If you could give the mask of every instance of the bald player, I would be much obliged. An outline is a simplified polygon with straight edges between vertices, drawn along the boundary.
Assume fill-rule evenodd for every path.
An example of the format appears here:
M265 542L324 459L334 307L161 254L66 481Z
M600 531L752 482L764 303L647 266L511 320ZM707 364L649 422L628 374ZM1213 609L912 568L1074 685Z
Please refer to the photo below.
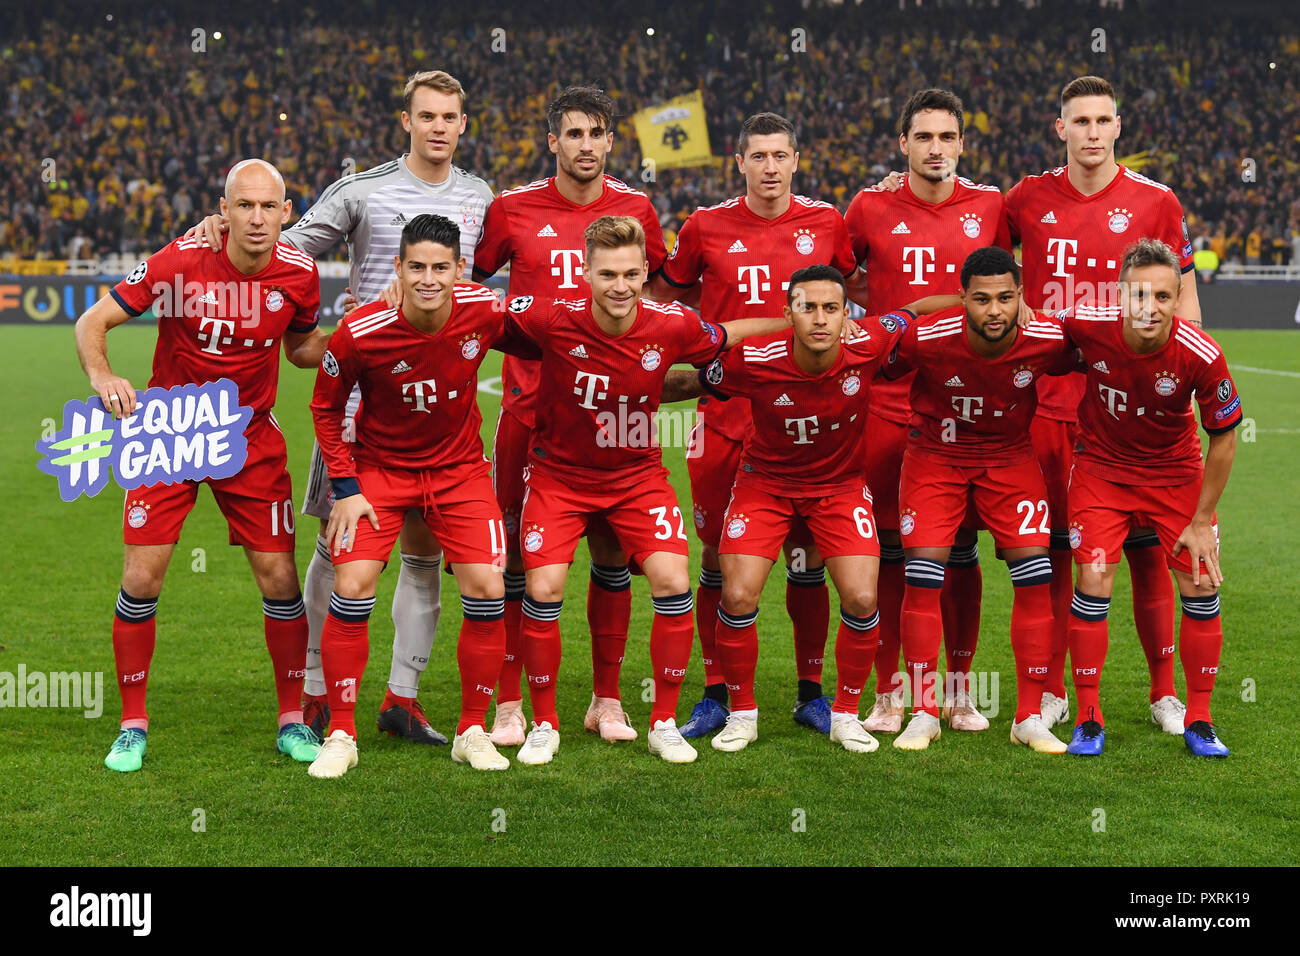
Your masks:
M247 457L241 472L229 478L150 485L127 492L123 509L124 569L111 632L122 708L120 732L104 762L109 769L128 773L142 768L149 720L144 701L155 640L155 614L165 571L200 484L208 484L228 524L230 544L243 546L263 601L265 639L273 663L278 709L277 750L300 762L311 762L319 751L319 739L303 722L301 698L306 655L307 623L294 560L293 500L284 439L272 414L279 372L279 344L292 364L309 369L320 364L328 337L318 329L319 279L313 259L278 240L291 211L280 172L261 159L248 159L231 168L219 208L231 224L218 255L211 255L198 238L179 238L145 260L78 319L75 330L78 355L95 393L115 417L129 418L136 410L139 396L128 379L112 370L106 350L106 332L152 308L158 317L158 339L148 386L165 388L230 379L237 385L239 403L254 410L246 429ZM179 289L188 290L182 302L175 298Z

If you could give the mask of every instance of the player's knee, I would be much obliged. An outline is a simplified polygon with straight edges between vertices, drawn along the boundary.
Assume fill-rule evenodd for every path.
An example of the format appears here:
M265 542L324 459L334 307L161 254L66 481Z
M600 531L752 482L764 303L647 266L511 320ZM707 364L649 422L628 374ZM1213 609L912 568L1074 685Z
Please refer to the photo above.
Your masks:
M334 592L343 598L351 600L369 598L374 596L377 583L374 576L364 572L354 563L349 562L336 566Z
M876 611L877 601L875 588L862 587L845 592L840 593L840 605L843 612L856 618L868 618Z
M146 568L136 567L127 567L123 572L121 588L131 596L143 600L156 600L161 591L164 575Z
M563 577L557 581L548 578L534 577L526 581L526 595L536 602L551 603L562 601L564 596L564 582Z
M741 616L749 615L757 610L761 589L752 587L740 582L731 582L724 579L722 604L732 615Z

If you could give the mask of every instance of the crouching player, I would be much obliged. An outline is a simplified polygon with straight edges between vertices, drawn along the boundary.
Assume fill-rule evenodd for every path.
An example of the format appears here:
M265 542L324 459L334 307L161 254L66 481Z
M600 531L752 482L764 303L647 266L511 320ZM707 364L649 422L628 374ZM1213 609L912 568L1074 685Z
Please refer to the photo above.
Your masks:
M690 373L673 372L664 398L675 400L708 391L724 401L736 395L750 400L753 430L740 459L721 537L722 598L717 613L716 646L732 707L724 726L712 739L713 748L734 753L757 739L757 707L754 684L759 645L756 624L762 590L796 516L803 518L829 571L840 600L841 620L835 643L836 693L831 709L830 740L853 752L873 752L879 745L858 720L861 691L870 674L878 643L876 598L879 552L870 492L864 482L858 450L866 417L870 382L915 314L902 310L866 320L845 342L840 341L846 315L846 287L837 268L816 264L794 272L789 281L785 314L794 327L729 352L691 380Z
M937 666L941 632L940 594L952 545L972 497L979 520L990 530L1010 571L1014 592L1010 631L1016 666L1017 702L1010 740L1044 753L1064 753L1066 745L1052 735L1041 718L1041 699L1051 653L1050 561L1048 555L1050 524L1044 481L1027 431L1037 404L1036 383L1042 376L1072 371L1076 358L1058 320L1039 315L1021 329L1018 320L1021 292L1019 268L1008 251L991 246L969 254L961 268L962 306L928 318L908 330L882 373L894 378L915 370L910 396L913 414L900 476L899 527L905 555L905 587L901 618L902 642L913 699L913 716L893 747L904 750L922 750L940 736Z
M1080 411L1080 428L1069 491L1069 536L1078 570L1069 626L1069 650L1078 699L1078 720L1069 749L1075 755L1100 755L1105 733L1098 686L1108 646L1107 617L1117 563L1131 522L1155 527L1183 603L1178 645L1187 684L1184 741L1199 756L1226 757L1229 751L1216 736L1209 706L1223 641L1218 590L1221 583L1216 507L1227 483L1235 451L1235 429L1242 421L1241 402L1221 350L1210 336L1176 315L1180 290L1179 259L1165 243L1145 237L1127 250L1120 269L1120 311L1068 311L1063 317L1067 336L1079 347L1087 367L1087 389ZM1191 400L1194 395L1210 444L1203 464Z
M526 583L522 623L527 681L535 719L517 759L526 764L549 763L560 746L555 685L561 655L560 616L567 574L578 542L592 519L602 516L649 581L655 612L649 641L655 691L648 741L650 752L674 763L692 762L698 754L676 728L676 708L694 633L685 523L653 430L665 376L675 361L705 366L724 349L749 335L771 333L786 325L783 319L742 319L718 325L693 317L676 304L664 305L640 298L647 276L644 230L636 218L604 215L587 226L583 274L591 289L591 299L540 302L528 296L511 299L507 324L541 349L538 419L529 459L521 531Z
M377 583L410 508L420 512L454 569L464 613L456 652L461 678L461 711L451 758L479 770L503 770L510 762L496 751L484 729L485 717L504 658L504 530L480 436L481 417L477 404L477 371L489 347L504 347L504 314L491 290L473 283L457 284L464 272L458 227L445 217L425 214L414 217L403 229L395 267L404 292L398 309L377 301L351 312L331 338L318 374L312 408L315 430L336 495L325 534L335 565L335 583L322 636L322 662L333 728L308 772L314 777L340 777L357 764L355 707L369 648L368 625ZM365 440L350 444L342 440L347 401L355 383L362 391L356 431Z

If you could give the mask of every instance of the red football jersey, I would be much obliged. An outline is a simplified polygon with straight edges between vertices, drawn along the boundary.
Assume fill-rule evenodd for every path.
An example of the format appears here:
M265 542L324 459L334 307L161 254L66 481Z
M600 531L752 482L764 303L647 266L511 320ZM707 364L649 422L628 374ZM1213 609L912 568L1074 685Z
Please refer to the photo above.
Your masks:
M1023 179L1006 195L1006 210L1011 236L1022 245L1022 280L1026 299L1031 306L1052 312L1078 305L1116 305L1118 271L1126 248L1142 237L1161 239L1181 257L1182 272L1191 271L1193 252L1181 205L1171 189L1122 166L1109 186L1091 196L1083 196L1069 181L1066 166ZM1044 381L1039 387L1040 415L1062 421L1075 422L1085 386L1082 374Z
M1175 316L1168 343L1153 353L1138 356L1123 342L1120 310L1080 307L1062 314L1066 336L1081 349L1087 367L1085 397L1079 411L1079 428L1074 465L1114 483L1167 486L1201 479L1202 452L1191 402L1193 395L1200 406L1201 424L1211 434L1230 430L1242 422L1241 403L1222 352L1210 336Z
M1061 373L1075 366L1074 348L1069 345L1059 320L1041 315L1016 333L1017 339L1004 355L991 359L977 354L968 341L964 309L960 307L930 315L907 331L883 372L890 378L912 371L910 398L912 412L907 451L953 466L1012 465L1035 459L1027 430L1038 403L1033 384L1051 372Z
M898 191L862 189L852 200L845 216L856 264L866 270L868 305L874 310L896 309L926 296L960 294L960 270L967 256L976 249L995 245L1010 251L1011 245L1000 189L958 177L952 195L942 203L928 203L914 196L906 174ZM910 419L909 397L910 378L876 381L871 398L871 412L889 421L905 425Z
M110 291L123 310L136 317L153 306L158 318L158 336L149 386L166 388L186 384L200 384L225 377L237 383L240 404L252 407L256 416L269 413L274 406L280 366L279 348L285 332L310 333L318 324L319 280L314 259L284 243L276 242L269 264L257 274L245 275L232 266L225 247L215 256L200 238L174 240L140 264Z
M724 354L700 374L703 383L720 397L742 396L751 412L753 425L736 474L736 484L752 485L773 494L792 497L821 497L862 488L862 459L858 452L866 416L870 382L914 316L904 310L862 320L860 336L842 343L837 361L824 373L812 376L799 368L793 357L793 330L748 341Z
M545 304L557 299L580 299L590 290L581 273L585 254L585 230L592 221L603 216L633 216L641 222L646 234L646 253L651 275L662 266L667 254L658 215L646 194L630 187L607 174L601 197L588 205L576 205L557 190L554 177L501 192L489 206L475 254L473 273L475 280L485 280L510 263L509 296L530 296ZM540 375L537 363L508 355L503 363L503 407L532 428L534 424Z
M853 273L855 266L843 217L831 204L793 194L787 211L775 219L765 219L750 211L744 196L693 212L684 224L663 270L664 279L678 288L688 288L701 281L700 314L713 321L782 315L790 276L800 268L816 264L831 265L847 277ZM727 402L712 402L706 397L699 401L699 416L706 426L737 442L744 439L751 425L747 400L738 399Z
M641 299L631 329L613 338L600 329L592 315L589 300L561 300L543 303L529 296L510 300L506 326L541 349L538 414L529 455L529 469L545 473L567 485L598 493L644 479L666 474L657 440L655 419L667 370L678 361L700 366L711 362L725 344L725 329L689 314L682 307Z
M431 336L411 326L399 310L387 307L381 300L350 312L332 335L318 374L311 406L317 438L331 479L355 477L358 462L384 467L418 469L450 467L485 460L480 435L482 419L477 403L477 371L489 348L507 346L504 314L494 293L479 284L456 285L451 314L444 326ZM360 384L362 400L356 415L356 441L344 441L345 406L355 383Z

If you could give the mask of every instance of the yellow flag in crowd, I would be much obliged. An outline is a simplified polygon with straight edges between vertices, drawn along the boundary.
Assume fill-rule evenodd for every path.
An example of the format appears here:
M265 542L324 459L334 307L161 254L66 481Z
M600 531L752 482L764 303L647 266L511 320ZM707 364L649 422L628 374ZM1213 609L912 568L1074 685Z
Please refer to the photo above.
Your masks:
M702 94L698 89L694 92L642 110L634 115L633 120L637 136L640 142L643 159L651 160L655 168L666 169L708 164L712 161Z

